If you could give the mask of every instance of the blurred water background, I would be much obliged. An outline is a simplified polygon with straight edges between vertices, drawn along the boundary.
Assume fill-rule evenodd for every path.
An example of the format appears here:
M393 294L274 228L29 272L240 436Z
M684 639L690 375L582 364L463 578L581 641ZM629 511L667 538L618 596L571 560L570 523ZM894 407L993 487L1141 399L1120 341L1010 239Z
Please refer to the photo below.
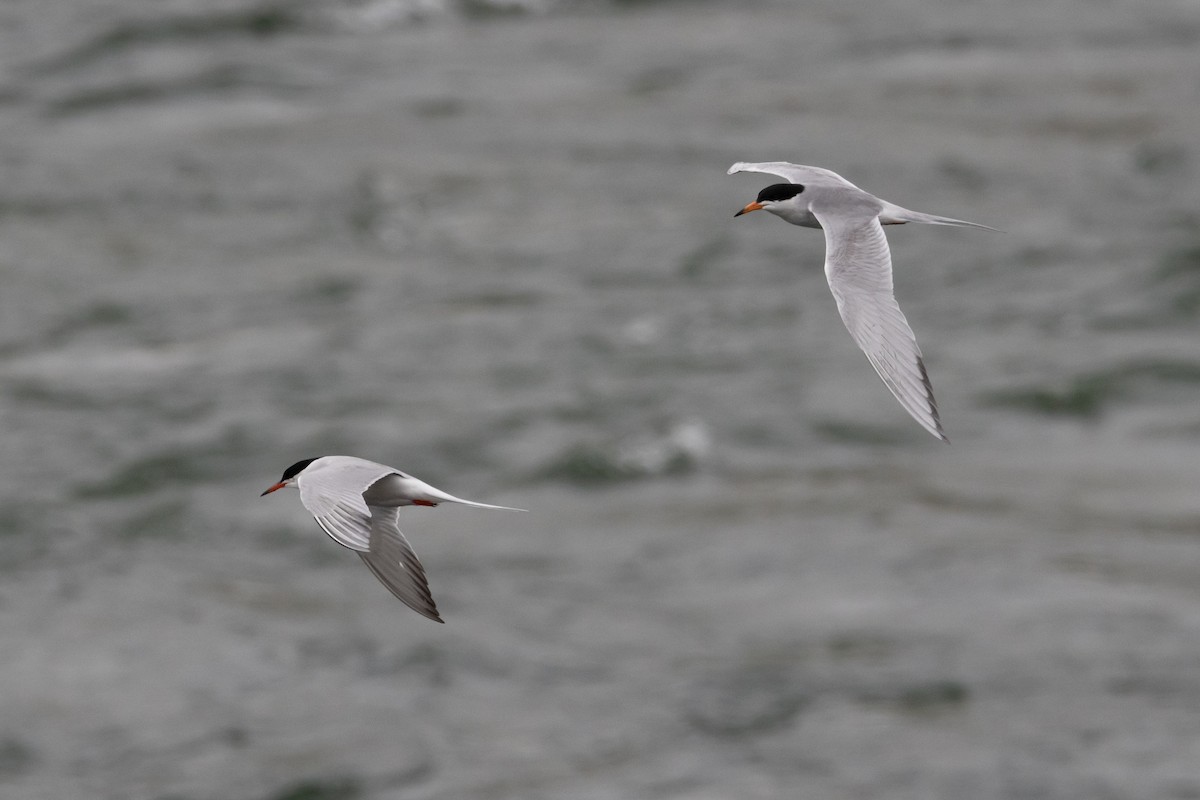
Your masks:
M839 798L1200 798L1200 188L1200 8L1194 1L961 3L954 0L695 2L529 0L11 1L0 11L0 796L38 800L542 800ZM823 237L765 215L731 218L771 177L724 174L734 160L785 160L831 167L870 191L909 208L993 224L1005 234L913 226L890 229L899 298L922 344L952 445L940 445L899 409L843 329L822 274ZM257 497L294 460L336 452L392 463L458 495L530 508L529 515L410 508L402 518L448 624L435 625L404 608L313 524L294 493Z

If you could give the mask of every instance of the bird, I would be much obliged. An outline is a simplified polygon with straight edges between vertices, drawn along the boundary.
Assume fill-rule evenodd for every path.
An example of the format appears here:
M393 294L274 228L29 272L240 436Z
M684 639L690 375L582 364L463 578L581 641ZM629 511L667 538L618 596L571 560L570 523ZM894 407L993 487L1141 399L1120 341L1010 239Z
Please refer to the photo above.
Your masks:
M914 334L895 299L890 250L882 226L910 222L997 230L986 225L908 210L870 194L829 169L782 162L734 163L726 174L750 172L775 175L787 181L762 188L756 199L737 212L735 217L763 209L797 226L823 229L826 243L825 273L841 317L851 335L889 389L907 412L928 432L945 442L949 441L942 424L929 377Z
M398 508L405 506L435 507L441 503L455 503L479 508L514 511L525 510L470 501L451 495L393 467L351 456L333 455L301 460L287 468L279 481L262 492L261 497L288 487L298 487L302 504L315 518L321 529L339 544L357 552L368 568L393 595L416 612L439 623L443 622L429 589L423 566L398 527Z

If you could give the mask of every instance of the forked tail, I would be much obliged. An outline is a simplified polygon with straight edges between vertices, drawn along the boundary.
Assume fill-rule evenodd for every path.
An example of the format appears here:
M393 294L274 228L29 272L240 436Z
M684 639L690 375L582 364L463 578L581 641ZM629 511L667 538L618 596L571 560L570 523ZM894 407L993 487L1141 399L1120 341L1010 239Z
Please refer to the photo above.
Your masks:
M472 507L495 510L503 510L523 512L528 510L518 508L482 503L461 498L442 491L426 484L426 490L425 494L428 499L434 501L434 503L443 502L460 504Z
M429 506L435 506L441 503L453 503L480 508L498 510L527 511L524 509L481 503L464 499L448 493L409 475L393 475L399 485L393 488L394 493L414 505ZM366 498L369 506L372 500Z
M880 222L885 225L890 224L919 223L974 228L998 232L999 230L986 225L952 218L917 212L884 202L884 206L879 215Z
M486 504L462 499L455 497L448 501L456 503L478 508L497 510L504 510L522 512L527 512L527 510L519 508L502 506L500 505Z

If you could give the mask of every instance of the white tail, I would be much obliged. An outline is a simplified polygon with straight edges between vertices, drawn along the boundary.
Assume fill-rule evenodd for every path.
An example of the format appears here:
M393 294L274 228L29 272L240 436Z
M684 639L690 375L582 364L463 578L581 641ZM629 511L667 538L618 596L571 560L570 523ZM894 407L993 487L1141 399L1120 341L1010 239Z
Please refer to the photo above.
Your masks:
M974 228L998 232L998 230L989 226L962 220L912 211L884 201L879 217L881 224L903 224L907 222Z
M488 504L467 500L450 494L418 480L413 478L408 478L409 483L407 489L415 499L419 499L437 503L442 502L455 503L478 508L497 510L526 511L525 509Z
M397 472L380 480L362 495L368 506L375 505L383 507L390 507L412 505L436 505L442 503L454 503L486 509L518 511L526 511L522 509L481 503L460 498L443 491L407 474Z
M527 512L526 509L481 503L467 500L447 495L444 502L452 502L478 508L497 510L504 510L522 512Z

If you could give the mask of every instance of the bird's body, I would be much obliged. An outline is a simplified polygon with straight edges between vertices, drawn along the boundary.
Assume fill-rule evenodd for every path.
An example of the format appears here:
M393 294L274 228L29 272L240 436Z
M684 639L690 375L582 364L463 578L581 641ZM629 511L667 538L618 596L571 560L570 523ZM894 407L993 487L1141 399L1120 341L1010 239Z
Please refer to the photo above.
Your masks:
M396 597L419 613L438 622L442 622L429 590L423 567L398 527L398 509L403 506L436 506L441 503L453 503L488 509L521 510L466 500L453 496L401 471L385 465L349 456L325 456L298 462L285 470L280 481L262 493L266 494L292 486L300 489L302 503L328 535L344 547L356 551L370 570Z
M830 170L781 162L747 163L738 161L727 173L756 172L777 175L789 182L767 187L735 216L762 209L798 226L823 229L826 242L825 273L842 318L853 338L897 400L927 431L947 442L917 340L894 298L890 250L881 225L911 222L992 229L975 223L911 211L871 195Z

